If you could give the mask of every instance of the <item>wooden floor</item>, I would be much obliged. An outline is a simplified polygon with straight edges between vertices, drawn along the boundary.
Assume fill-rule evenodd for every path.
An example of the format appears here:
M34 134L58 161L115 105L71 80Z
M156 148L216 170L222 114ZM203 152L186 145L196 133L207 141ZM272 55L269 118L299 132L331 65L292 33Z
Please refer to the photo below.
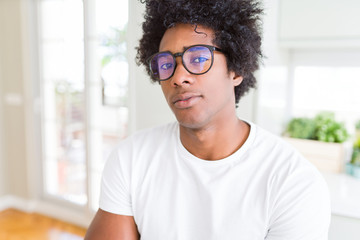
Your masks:
M34 213L25 213L17 210L10 209L0 212L0 240L83 240L86 230L80 227L54 219L49 217Z

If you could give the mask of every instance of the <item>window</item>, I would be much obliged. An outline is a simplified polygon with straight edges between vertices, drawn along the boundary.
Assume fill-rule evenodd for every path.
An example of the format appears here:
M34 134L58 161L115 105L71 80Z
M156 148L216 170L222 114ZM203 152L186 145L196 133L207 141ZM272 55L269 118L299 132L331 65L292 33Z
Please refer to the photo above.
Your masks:
M127 134L128 112L128 66L126 56L126 33L128 10L127 2L118 0L39 0L39 36L42 113L41 127L42 131L43 179L43 192L46 197L54 198L80 206L88 206L94 210L98 209L98 203L101 173L105 160L117 142Z
M321 67L297 66L295 69L294 88L293 105L292 111L294 116L312 116L321 111L329 111L334 112L339 119L348 123L350 129L357 119L360 119L360 100L359 96L360 84L360 67Z
M85 123L85 102L84 57L83 4L81 0L69 1L53 0L49 1L43 0L40 4L41 34L40 32L41 50L42 75L43 129L44 189L46 193L80 205L85 205L87 201L86 186L86 159L85 138L86 134Z
M262 70L259 79L257 121L260 125L277 134L282 133L288 120L293 117L313 117L318 113L324 111L329 111L334 112L337 120L344 122L350 132L354 131L355 122L360 119L360 100L359 96L360 82L360 54L359 50L345 49L301 50L297 50L289 51L289 61L287 66L277 67L268 66Z
M360 52L355 50L338 50L334 50L300 51L293 52L293 81L291 115L295 117L301 116L305 116L311 117L322 111L329 111L334 112L337 119L344 122L350 132L354 131L356 121L360 119L360 101L359 97L360 81Z
M286 117L285 112L287 105L288 90L287 79L288 73L286 67L269 67L261 69L259 78L258 79L258 103L256 116L256 120L258 124L272 132L276 134L281 134L283 130L283 122Z

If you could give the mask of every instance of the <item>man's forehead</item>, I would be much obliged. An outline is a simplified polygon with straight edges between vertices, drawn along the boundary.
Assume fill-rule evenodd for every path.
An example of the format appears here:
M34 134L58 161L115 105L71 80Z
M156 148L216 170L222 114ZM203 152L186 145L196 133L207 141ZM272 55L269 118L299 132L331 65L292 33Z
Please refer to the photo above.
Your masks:
M175 47L178 52L192 45L199 44L206 44L211 45L213 40L214 33L212 29L200 25L182 24L176 24L175 26L170 28L166 30L163 36L159 46L159 51L174 50ZM171 48L173 49L166 49Z

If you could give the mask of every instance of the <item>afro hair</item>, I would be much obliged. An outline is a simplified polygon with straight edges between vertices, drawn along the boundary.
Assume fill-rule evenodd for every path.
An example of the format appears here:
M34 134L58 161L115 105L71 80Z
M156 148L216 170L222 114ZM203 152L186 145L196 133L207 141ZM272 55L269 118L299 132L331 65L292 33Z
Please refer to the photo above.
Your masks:
M213 41L215 45L222 49L226 57L228 71L232 71L243 77L242 83L234 88L235 94L235 102L238 103L240 98L251 88L256 87L256 80L254 73L259 67L259 62L262 58L261 45L261 16L263 12L261 4L255 0L143 0L141 2L146 4L145 20L142 25L143 35L137 48L137 61L138 65L144 64L149 75L150 75L150 69L146 61L148 58L159 50L160 42L166 30L180 23L205 26L213 30L215 34Z

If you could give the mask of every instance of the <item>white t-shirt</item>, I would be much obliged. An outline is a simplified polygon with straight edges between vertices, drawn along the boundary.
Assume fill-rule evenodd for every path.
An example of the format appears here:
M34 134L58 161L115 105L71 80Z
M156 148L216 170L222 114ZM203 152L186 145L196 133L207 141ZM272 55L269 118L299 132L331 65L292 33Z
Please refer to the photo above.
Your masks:
M250 134L243 146L230 156L222 160L210 161L199 159L187 151L180 142L178 123L173 123L140 132L123 141L112 154L107 162L103 173L100 208L105 211L117 214L134 216L142 240L233 240L238 239L253 240L257 239L278 240L327 240L330 217L330 207L328 190L326 184L316 169L289 145L277 137L251 123Z

